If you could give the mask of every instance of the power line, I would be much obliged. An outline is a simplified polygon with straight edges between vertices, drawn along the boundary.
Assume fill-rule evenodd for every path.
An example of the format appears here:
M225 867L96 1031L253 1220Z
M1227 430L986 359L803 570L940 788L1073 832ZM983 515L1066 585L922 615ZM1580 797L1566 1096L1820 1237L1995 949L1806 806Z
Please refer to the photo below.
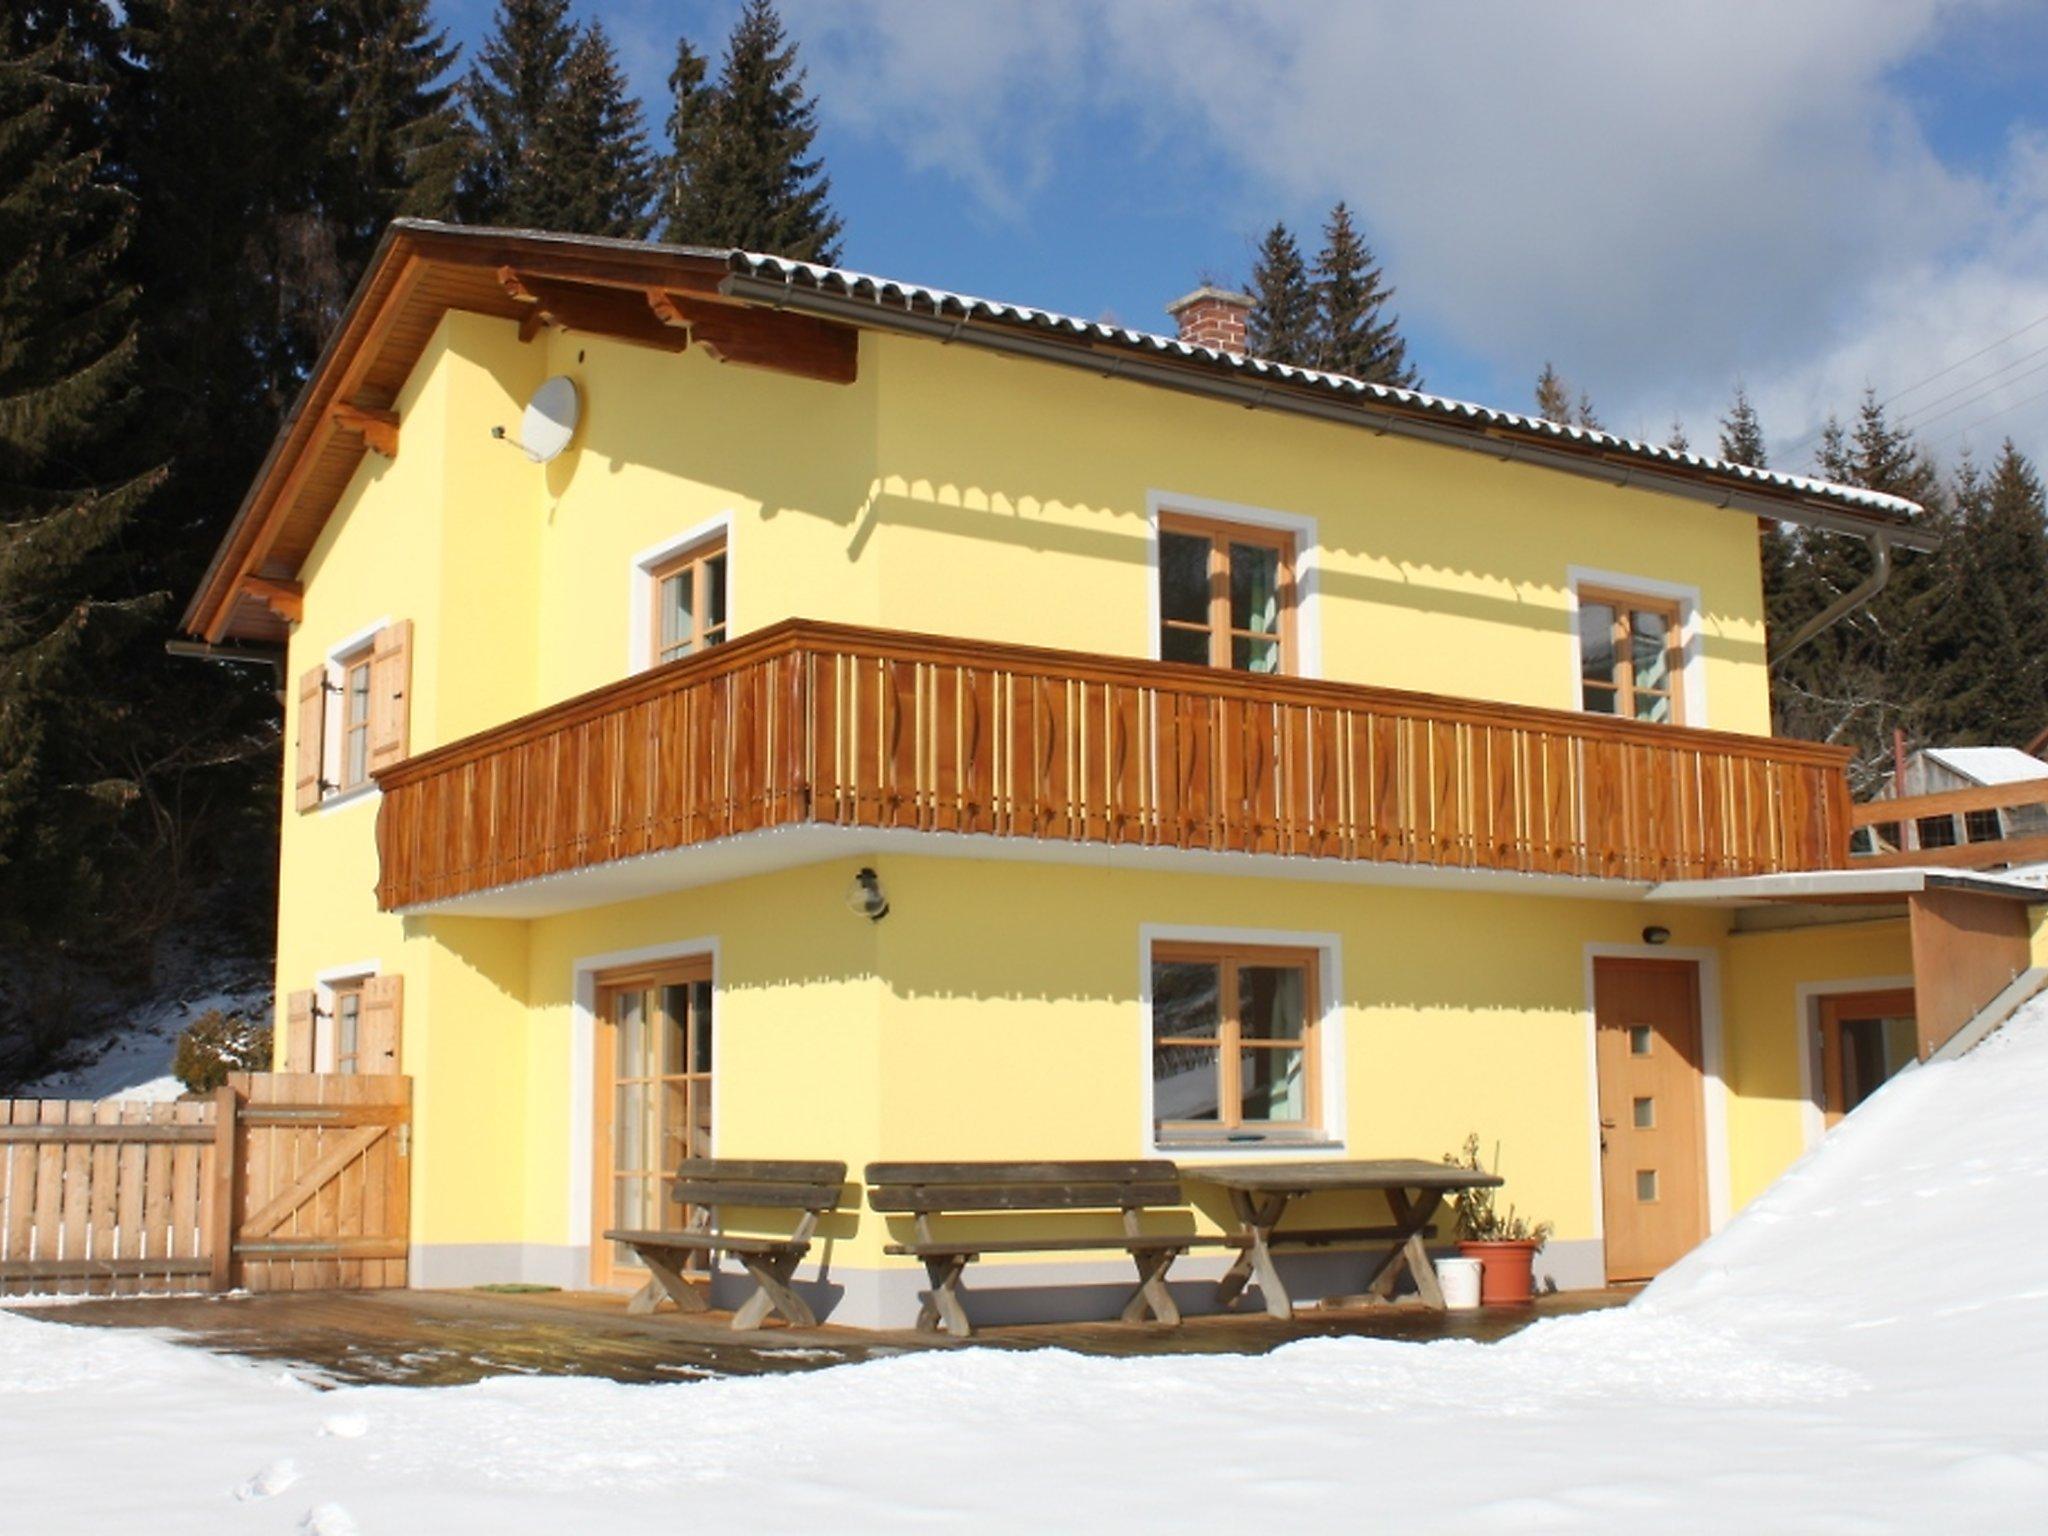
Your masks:
M2048 353L2048 343L2023 354L1990 373L1933 398L1914 409L1925 412L1960 395L1969 395L1977 391L1977 398L1982 398L1985 393L1994 393L2005 385L1992 383L1999 375L2007 373L2021 364ZM1931 416L1913 416L1915 422L1935 419ZM1981 388L1990 385L1988 392Z
M1984 356L2010 341L2048 322L2048 313L2044 313L1965 357L1949 364L1895 392L1878 404L1882 409ZM1827 428L1824 421L1776 450L1781 457L1787 457L1820 437Z
M1983 424L2024 406L2048 398L2048 390L2043 390L1976 419L1946 434L1932 446L1939 447L1967 434Z
M1880 403L1881 408L1890 406L1900 399L1974 361L2008 342L2048 321L2048 314L2042 315L1964 358L1948 365L1923 379L1898 391Z
M1986 390L1980 391L1957 403L1911 424L1908 430L1917 430L1937 421L1990 399L2023 379L2039 373L2048 368L2048 362L2042 362Z

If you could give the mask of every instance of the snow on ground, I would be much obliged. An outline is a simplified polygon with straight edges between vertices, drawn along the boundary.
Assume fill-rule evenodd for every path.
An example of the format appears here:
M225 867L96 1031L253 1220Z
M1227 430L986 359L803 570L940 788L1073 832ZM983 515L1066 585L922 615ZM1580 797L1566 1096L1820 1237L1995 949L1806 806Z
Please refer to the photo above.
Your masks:
M267 1020L272 1004L268 980L247 978L235 966L200 967L191 982L163 999L138 1011L129 1024L108 1034L80 1043L68 1064L12 1091L12 1096L28 1098L84 1099L118 1098L135 1101L169 1101L185 1092L171 1070L178 1038L191 1022L212 1009Z
M316 1389L287 1375L138 1336L0 1316L0 1527L37 1532L543 1533L697 1525L789 1532L1096 1530L1427 1531L1893 1532L2041 1530L2048 1495L2048 1157L2037 1118L2048 1097L2048 1003L2039 1003L1963 1061L1907 1072L1725 1230L1626 1309L1546 1321L1498 1345L1315 1339L1261 1357L1094 1359L1056 1352L934 1351L808 1373L648 1387L584 1380L501 1378L470 1387Z

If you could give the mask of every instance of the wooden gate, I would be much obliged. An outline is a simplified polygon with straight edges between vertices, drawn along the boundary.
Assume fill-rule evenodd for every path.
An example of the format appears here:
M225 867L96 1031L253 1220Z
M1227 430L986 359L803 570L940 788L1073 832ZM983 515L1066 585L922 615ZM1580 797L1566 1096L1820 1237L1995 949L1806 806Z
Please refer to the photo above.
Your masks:
M402 1076L281 1073L237 1075L229 1080L240 1106L233 1253L238 1282L252 1291L400 1287L407 1283L411 1079Z
M408 1277L410 1080L402 1077L240 1073L213 1096L173 1103L0 1100L0 1293L110 1294L247 1288L257 1290L404 1286Z

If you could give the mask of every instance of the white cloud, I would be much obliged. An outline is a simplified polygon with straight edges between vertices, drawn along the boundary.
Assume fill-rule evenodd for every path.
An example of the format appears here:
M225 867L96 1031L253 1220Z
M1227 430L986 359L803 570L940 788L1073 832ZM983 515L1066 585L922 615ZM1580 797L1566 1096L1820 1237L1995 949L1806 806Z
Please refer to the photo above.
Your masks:
M1734 378L1746 378L1774 435L1789 441L1871 385L1885 396L2048 309L2048 145L2023 139L1998 166L1961 171L1936 157L1894 76L1964 13L1996 7L1997 0L1722 0L1710 5L1253 4L1248 0L976 0L792 0L785 8L836 125L892 143L915 166L950 173L996 217L1026 220L1061 155L1082 152L1105 114L1139 122L1152 143L1192 134L1226 149L1265 208L1244 210L1248 228L1279 207L1344 196L1359 208L1401 291L1404 314L1519 379L1548 357L1592 390L1612 426L1660 435L1676 409L1704 446ZM1991 424L2048 444L2048 400ZM2023 398L2047 373L1984 402L1985 410ZM1976 419L1968 409L1930 424L1930 437Z

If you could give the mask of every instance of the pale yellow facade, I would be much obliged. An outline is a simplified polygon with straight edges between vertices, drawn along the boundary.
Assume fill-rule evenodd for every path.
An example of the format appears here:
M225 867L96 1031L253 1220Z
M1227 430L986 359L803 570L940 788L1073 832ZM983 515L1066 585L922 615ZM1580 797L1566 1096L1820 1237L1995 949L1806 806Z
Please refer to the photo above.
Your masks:
M1557 1224L1553 1271L1568 1283L1598 1283L1602 1219L1590 987L1596 953L1666 953L1702 966L1709 1192L1719 1222L1765 1186L1817 1133L1808 1053L1814 988L1911 970L1902 920L1737 935L1729 908L1644 905L1638 891L1321 872L1211 863L1172 867L892 845L622 903L527 919L379 912L374 790L283 817L277 983L280 995L364 966L405 978L402 1068L415 1079L413 1233L416 1284L516 1278L587 1284L592 1179L589 980L609 958L711 952L718 1003L714 1131L719 1155L821 1159L1148 1156L1145 943L1158 935L1233 934L1306 945L1324 955L1325 1156L1438 1156L1475 1131L1500 1152L1516 1204ZM512 321L449 312L404 389L399 457L367 456L307 563L288 677L390 620L412 621L411 750L420 752L605 684L646 663L643 563L692 533L723 531L734 635L794 616L1137 657L1153 654L1155 517L1176 510L1280 523L1303 551L1302 668L1335 680L1557 708L1578 704L1573 584L1625 582L1679 598L1687 625L1686 723L1767 734L1769 717L1755 517L1508 461L876 331L861 334L858 382L841 387L563 331L522 342ZM498 437L542 379L564 372L579 383L585 414L570 450L541 466ZM825 1227L833 1275L886 1276L907 1296L921 1272L882 1253L883 1223L850 1210ZM849 913L842 896L856 861L876 866L892 906L878 924Z

